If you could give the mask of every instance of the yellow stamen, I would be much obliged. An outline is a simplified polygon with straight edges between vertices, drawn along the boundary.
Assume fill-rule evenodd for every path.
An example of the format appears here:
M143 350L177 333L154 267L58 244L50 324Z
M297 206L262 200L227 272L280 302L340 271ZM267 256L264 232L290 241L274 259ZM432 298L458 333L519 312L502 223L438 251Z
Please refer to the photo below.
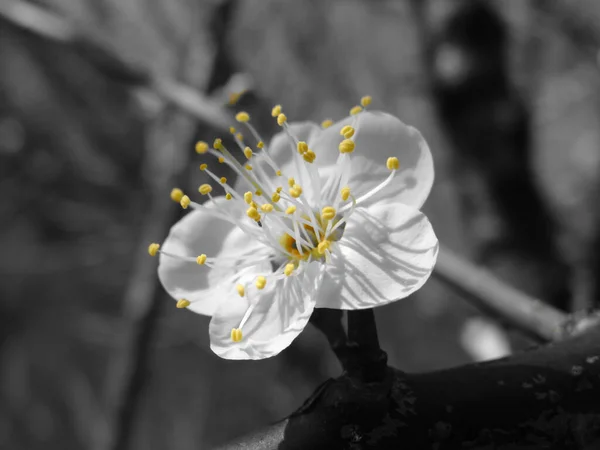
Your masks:
M284 273L286 276L290 276L294 270L295 269L295 265L293 263L289 263L285 266Z
M262 211L267 213L268 212L272 212L274 208L274 207L272 204L268 203L261 205L261 207L260 207Z
M230 126L229 129L230 134L233 134L231 135L235 134L236 130L233 126Z
M322 240L318 245L317 249L319 254L323 255L330 247L330 241L326 240Z
M196 261L198 265L204 265L207 259L207 255L206 254L202 254L197 257Z
M225 177L221 177L220 180L221 183L223 184L227 183L227 178Z
M241 342L243 336L242 334L242 330L237 328L232 328L231 333L231 340L234 342Z
M187 195L183 195L183 196L180 201L180 204L183 209L187 209L191 202L189 197Z
M212 186L211 186L208 184L203 184L199 187L199 191L202 195L206 195L212 192Z
M259 221L261 217L256 208L252 206L249 208L248 208L246 212L247 216L251 218L256 221Z
M250 120L250 117L248 113L243 111L236 113L235 119L240 123L247 122Z
M246 91L243 91L239 92L229 93L229 105L234 105L238 102L241 97L245 92Z
M148 247L148 251L149 255L155 257L160 247L160 244L156 243L151 243Z
M281 170L277 170L276 173L277 176L282 176L282 174Z
M400 166L400 165L399 161L397 157L390 157L387 159L386 166L389 170L398 170Z
M257 195L258 196L262 196L262 190L258 189L255 191L256 196Z
M282 109L281 105L277 105L272 108L272 112L271 113L272 117L277 117L281 114L282 110Z
M322 128L326 129L333 125L333 121L329 119L325 119L321 124Z
M364 107L366 107L370 105L372 101L372 97L370 96L363 96L361 99L361 105Z
M248 191L244 193L244 199L247 204L251 204L253 196L252 192Z
M195 147L195 151L199 154L206 154L209 149L209 147L207 143L203 141L200 141L196 143Z
M178 188L173 188L170 194L170 198L175 202L179 203L181 200L184 194L182 190Z
M245 293L245 289L243 285L241 284L237 284L236 287L236 289L240 297L244 297Z
M265 144L264 143L263 141L259 141L257 144L257 148L262 149L263 149Z
M355 130L353 129L344 134L344 137L347 139L349 139L354 136L355 132Z
M225 196L226 200L230 200L232 199L232 195L229 193L228 192Z
M280 186L276 188L276 192L278 193L282 193L281 192L283 189L284 188Z
M357 105L350 109L350 115L355 115L361 112L364 109L360 106Z
M277 122L279 126L283 126L287 119L286 115L282 113L280 113L277 117Z
M299 189L293 188L289 190L290 195L294 198L298 198L301 195L302 191L301 189Z
M349 153L353 152L355 148L355 142L349 139L344 139L339 145L339 150L341 154Z
M311 163L315 161L316 155L312 150L308 150L307 152L303 154L303 158L306 162Z
M252 171L252 166L249 164L247 164L244 166L246 170L251 171Z
M238 132L239 133L235 134L235 138L240 141L243 141L243 136L242 134Z
M288 184L290 188L294 186L296 183L294 178L292 177L291 176L288 180Z
M264 289L264 288L266 285L267 281L265 277L263 276L258 276L255 282L256 287L260 290Z
M218 158L218 162L220 163L224 163L225 159L225 158L221 156L219 157Z
M249 147L245 147L243 151L244 154L247 159L250 160L253 155L252 149Z
M222 140L220 138L216 138L213 143L213 148L218 150L218 149L222 148Z
M187 308L191 303L189 300L185 299L181 299L177 301L176 306L177 308L182 309Z
M321 213L321 217L326 220L332 220L336 215L336 209L330 206L327 206L322 209Z
M303 154L308 151L308 146L306 142L302 141L299 141L297 145L297 149L300 154Z
M349 197L351 192L349 187L345 187L341 189L341 197L343 201L347 201Z
M276 192L271 196L271 201L272 199L273 203L277 203L280 199L280 194Z
M292 214L296 212L296 206L292 205L288 207L285 212L287 214Z
M348 125L345 125L340 131L340 135L344 136L347 133L351 131L354 131L354 128L352 126Z
M204 163L199 166L199 167L201 171L203 171L207 169L208 165L205 163Z

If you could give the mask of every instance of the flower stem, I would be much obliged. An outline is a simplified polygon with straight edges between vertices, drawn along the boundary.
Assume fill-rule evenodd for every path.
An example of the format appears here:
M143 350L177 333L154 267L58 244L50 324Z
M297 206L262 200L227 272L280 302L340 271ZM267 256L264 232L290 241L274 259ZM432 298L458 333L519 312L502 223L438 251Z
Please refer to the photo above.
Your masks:
M382 381L385 378L387 366L387 355L380 347L374 314L372 309L367 309L363 310L354 310L348 311L348 344L351 350L348 367L346 369L351 377L366 383Z

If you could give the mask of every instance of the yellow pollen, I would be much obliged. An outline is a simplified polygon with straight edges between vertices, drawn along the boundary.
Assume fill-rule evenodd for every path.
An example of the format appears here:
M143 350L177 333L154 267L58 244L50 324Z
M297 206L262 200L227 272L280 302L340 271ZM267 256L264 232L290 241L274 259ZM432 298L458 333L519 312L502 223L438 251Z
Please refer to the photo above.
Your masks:
M206 254L202 254L197 257L196 261L198 265L204 265L207 259L207 255Z
M316 155L312 150L308 150L307 152L303 154L303 158L306 162L311 163L315 160L316 156Z
M262 149L263 149L265 144L264 143L263 141L259 141L257 144L257 148Z
M317 249L319 254L321 255L325 254L326 250L328 250L330 247L330 241L326 240L322 240L318 245Z
M370 105L372 101L372 97L370 96L363 96L360 102L363 107L366 107Z
M294 270L295 269L295 265L293 263L289 263L285 266L284 273L286 276L290 276Z
M244 193L244 199L247 204L250 204L252 201L253 196L252 192L248 191Z
M191 202L190 199L187 195L183 195L180 201L180 204L183 209L187 209Z
M258 276L255 282L256 287L260 290L264 289L264 288L266 285L267 281L265 277L263 276Z
M206 195L212 192L212 186L211 186L208 184L203 184L199 187L199 191L202 195Z
M282 176L282 174L281 170L277 170L276 173L277 176Z
M238 132L239 133L235 134L235 138L240 141L243 141L243 136L242 134Z
M209 147L207 143L203 141L196 142L195 149L198 154L205 154L209 149Z
M236 130L233 126L230 126L229 129L230 134L235 134Z
M182 309L187 308L191 303L189 300L185 299L181 299L177 301L176 306L177 308Z
M148 251L149 255L155 257L160 247L160 244L156 243L151 243L148 247Z
M231 340L234 342L241 342L243 336L242 334L242 330L237 328L232 328L231 333Z
M287 120L287 118L285 114L281 113L277 115L277 121L278 125L283 126L283 125Z
M223 184L227 183L227 178L225 177L221 177L220 180L221 183Z
M236 113L235 119L240 123L247 122L250 120L250 117L248 113L243 111Z
M345 187L341 189L341 197L343 201L347 201L349 197L351 192L349 187Z
M322 128L326 129L333 125L333 121L330 119L325 119L321 124Z
M397 157L390 157L387 159L386 166L389 170L398 170L400 166L400 165L399 161Z
M238 92L230 93L229 96L229 105L235 105L239 100L244 93L244 91L240 91L242 92Z
M253 200L250 204L250 206L256 209L258 209L258 206Z
M306 142L302 141L299 141L297 145L297 149L300 154L303 154L308 151L308 146Z
M276 117L280 115L282 110L282 109L281 105L277 105L272 108L272 112L271 113L272 117Z
M327 206L322 209L321 213L321 217L326 220L332 220L336 215L336 209L330 206Z
M344 134L344 137L347 139L349 139L354 136L355 132L355 130L353 129Z
M261 210L266 213L271 212L273 211L274 207L272 204L268 203L261 205Z
M288 180L288 183L289 187L293 187L296 183L294 178L292 177L291 176Z
M259 221L261 217L256 208L252 206L249 208L248 208L246 212L247 216L251 218L256 221Z
M255 191L256 196L257 195L258 196L262 196L262 190L258 189Z
M364 109L361 106L357 105L350 109L350 115L355 115L361 112Z
M345 125L340 131L340 135L344 136L347 133L354 130L352 126L348 125Z
M244 166L246 170L251 171L252 171L252 166L249 164L247 164Z
M280 186L276 188L276 192L278 193L282 193L281 192L283 189L284 188Z
M225 159L225 158L221 156L219 157L218 158L218 162L220 163L224 163Z
M237 284L236 287L237 292L240 297L244 297L245 293L245 289L243 285L241 284Z
M250 147L245 147L243 151L245 156L248 160L252 157L253 153Z
M271 200L275 203L277 203L280 199L280 194L276 192L271 196Z
M348 139L344 139L339 145L339 149L340 153L344 154L347 153L351 153L353 152L355 148L355 144L352 140Z
M201 171L203 171L207 169L208 165L205 163L204 163L199 166L199 167Z
M170 194L170 198L175 202L179 203L184 195L182 190L178 188L173 188Z
M228 192L225 196L226 200L230 200L232 199L232 195L229 193Z
M296 206L292 205L288 207L285 212L287 214L292 214L296 212Z
M220 138L216 138L213 143L213 148L218 150L218 149L222 148L222 140Z
M289 190L290 195L294 198L298 198L302 193L302 188L298 185L294 185L294 187Z

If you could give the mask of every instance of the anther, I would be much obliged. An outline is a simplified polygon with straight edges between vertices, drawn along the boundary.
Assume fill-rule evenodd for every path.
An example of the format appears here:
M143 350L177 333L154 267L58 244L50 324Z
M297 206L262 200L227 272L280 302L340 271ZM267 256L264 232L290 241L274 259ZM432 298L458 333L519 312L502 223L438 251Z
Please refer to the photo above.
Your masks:
M345 125L340 131L340 135L344 136L347 133L352 130L352 131L354 130L352 126L348 125Z
M258 276L255 282L256 287L260 290L264 289L264 288L266 285L267 281L265 277L263 276Z
M203 195L206 195L212 192L212 186L208 184L203 184L199 187L198 191Z
M282 174L281 170L277 170L276 173L277 176L282 176Z
M225 177L221 177L220 180L221 183L223 184L227 183L227 178Z
M176 306L177 308L182 309L187 308L191 303L189 300L185 299L181 299L177 301Z
M292 177L291 176L288 180L288 184L291 189L296 183L294 178Z
M313 151L309 149L306 153L303 154L303 158L306 162L311 163L315 161L316 155Z
M286 276L290 276L293 272L295 268L295 266L293 263L289 263L285 266L284 273Z
M213 143L213 148L218 150L222 148L222 140L220 138L216 138Z
M397 157L390 157L387 159L386 166L389 170L398 170L400 165L399 161Z
M341 154L349 153L353 152L355 148L355 142L349 139L344 139L339 145L339 150Z
M268 203L261 205L261 210L266 213L271 212L273 211L274 207L272 204Z
M262 196L262 194L263 194L261 189L257 189L255 192L256 195L258 196Z
M196 142L195 149L198 154L206 154L209 149L209 147L207 143L203 141Z
M225 196L226 200L230 200L232 199L232 195L229 193L228 192Z
M322 209L321 213L321 217L326 220L332 220L336 215L336 209L330 206L327 206Z
M205 254L200 254L196 259L197 264L200 265L204 265L207 259L207 255Z
M357 105L350 109L350 115L355 115L361 112L364 109L361 106Z
M294 198L298 198L302 193L302 189L297 189L296 187L289 189L289 194ZM296 184L295 186L297 186Z
M247 216L256 221L259 221L261 217L256 208L252 206L249 208L248 208L246 212Z
M225 162L225 158L221 156L219 158L218 156L218 161L219 163L223 163Z
M187 209L191 202L189 197L187 195L183 195L179 203L183 209Z
M296 212L296 206L292 205L288 207L285 212L287 214L292 214Z
M201 171L203 171L207 169L208 167L209 166L205 163L204 163L199 166L199 167Z
M243 141L243 137L242 133L239 132L235 134L235 138L239 141Z
M271 113L272 117L278 117L281 113L282 110L281 105L277 105L272 108L272 112Z
M237 284L236 287L237 292L240 297L244 297L245 293L245 289L243 285L241 284Z
M251 171L252 171L252 166L249 164L247 164L244 166L246 170Z
M244 154L247 159L250 160L253 155L252 149L249 147L245 147L243 151Z
M243 111L236 113L235 119L240 123L247 122L250 120L250 117L248 113Z
M259 141L257 144L257 148L262 149L263 149L265 144L264 143L263 141Z
M330 241L326 240L322 240L318 245L317 249L319 254L323 255L330 247Z
M347 201L349 197L351 192L349 187L345 187L341 189L341 197L343 201Z
M244 199L247 204L250 204L252 201L253 196L252 192L248 191L244 193Z
M151 243L148 247L148 251L149 255L155 257L160 247L160 244L156 243Z
M326 129L333 125L333 121L329 119L325 119L321 124L322 128Z
M276 192L278 193L282 193L281 192L283 189L284 188L280 186L276 188Z
M303 154L308 151L308 146L306 142L302 141L299 141L297 145L297 149L300 154Z
M271 200L275 203L277 203L280 199L280 194L276 192L271 196Z
M241 342L243 336L242 335L242 330L237 328L232 328L231 333L231 340L234 342Z
M282 113L280 113L277 117L277 122L279 126L283 126L285 122L286 124L287 119L286 115Z
M233 126L230 126L229 129L230 134L233 134L231 135L235 134L236 130Z
M173 188L170 194L170 198L175 202L179 203L181 200L184 194L182 190L178 188Z
M370 105L372 101L372 97L370 96L363 96L360 102L363 107L366 107Z

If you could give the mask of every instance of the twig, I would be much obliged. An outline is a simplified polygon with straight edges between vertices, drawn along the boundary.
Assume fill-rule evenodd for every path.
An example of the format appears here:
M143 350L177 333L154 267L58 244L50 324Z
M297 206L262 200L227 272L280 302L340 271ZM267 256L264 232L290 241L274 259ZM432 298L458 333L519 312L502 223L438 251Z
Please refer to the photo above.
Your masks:
M472 264L455 254L447 248L442 246L439 253L434 275L452 287L462 292L480 308L489 312L501 320L535 338L541 341L553 341L562 339L565 334L565 326L568 316L555 308L535 298L529 296L503 282L487 271Z

